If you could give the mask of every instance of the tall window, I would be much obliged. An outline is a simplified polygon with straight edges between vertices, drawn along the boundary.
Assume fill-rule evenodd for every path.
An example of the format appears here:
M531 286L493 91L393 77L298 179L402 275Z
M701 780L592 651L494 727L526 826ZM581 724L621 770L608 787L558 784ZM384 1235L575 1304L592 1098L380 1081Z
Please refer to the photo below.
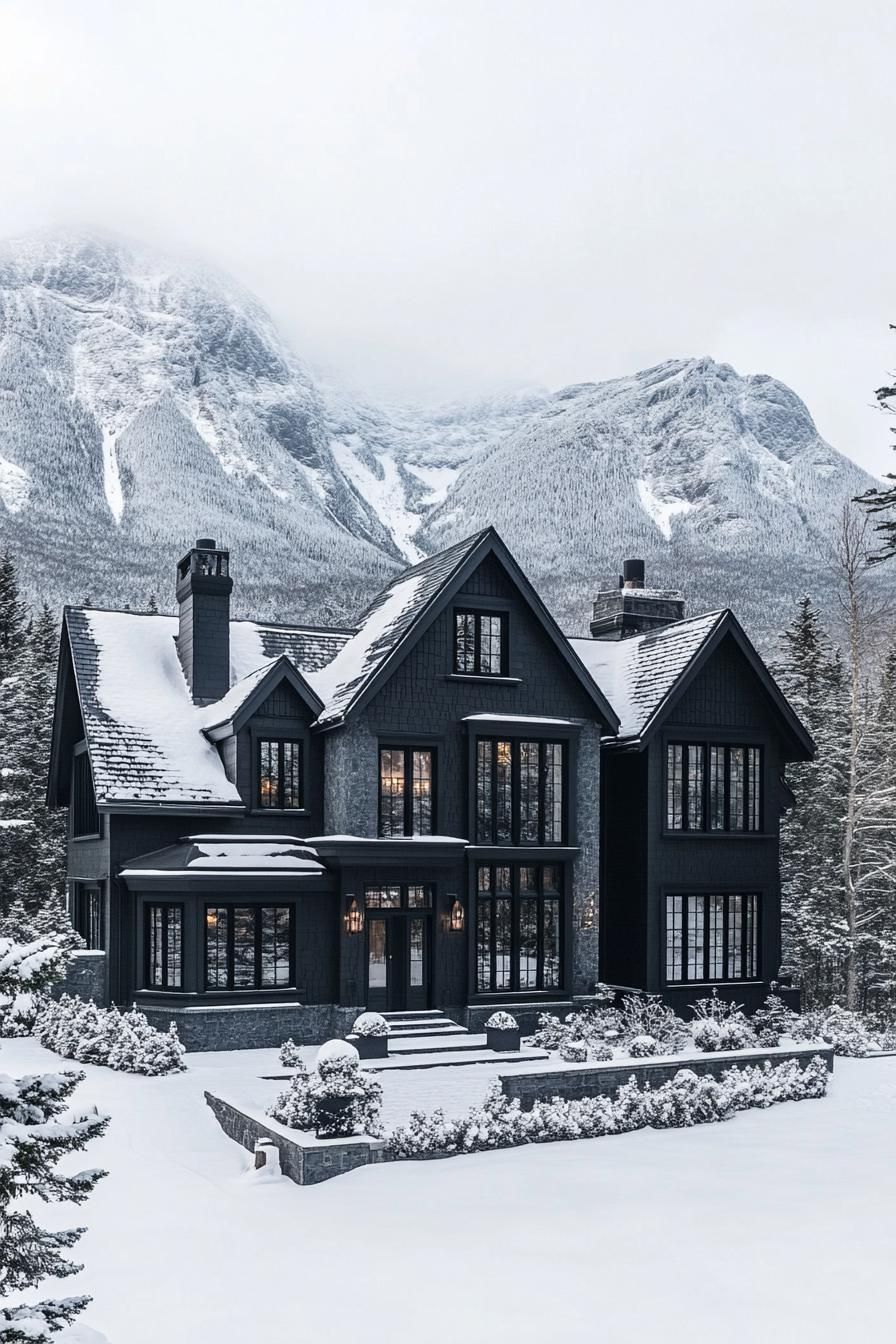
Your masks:
M455 611L455 638L454 669L457 673L486 676L499 676L507 674L507 614L475 611Z
M145 937L147 970L145 983L152 988L178 990L183 987L182 972L182 931L183 915L182 906L175 904L151 904L146 907L146 920Z
M564 743L492 738L479 738L476 745L476 841L481 844L560 844L564 842Z
M296 740L263 738L258 740L258 807L265 809L290 810L303 808L302 743Z
M435 762L433 749L405 747L380 748L379 799L379 836L432 835L434 827Z
M101 950L104 946L104 924L101 887L78 883L73 887L72 912L72 922L76 930L83 938L89 950Z
M666 978L668 983L685 982L728 981L759 978L759 897L754 893L723 894L668 895L666 899Z
M71 807L72 833L75 837L91 836L100 834L100 823L89 756L86 750L74 754L73 762Z
M562 982L561 939L562 917L562 880L560 867L556 865L480 865L477 870L476 943L477 990L483 993L558 990Z
M291 905L268 906L227 904L206 906L206 984L209 989L226 990L284 988L294 984L293 943L293 913Z
M668 830L709 831L760 831L762 827L762 748L755 746L691 743L670 743L667 748L666 813Z

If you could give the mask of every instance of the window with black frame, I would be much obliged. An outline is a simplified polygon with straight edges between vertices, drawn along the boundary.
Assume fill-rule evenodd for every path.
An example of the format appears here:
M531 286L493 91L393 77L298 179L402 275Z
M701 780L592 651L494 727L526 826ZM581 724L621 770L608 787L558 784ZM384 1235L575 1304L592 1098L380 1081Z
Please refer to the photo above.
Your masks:
M72 836L78 838L100 835L100 821L88 752L84 750L76 753L73 758L72 779L71 812Z
M153 903L145 906L146 985L153 989L179 990L183 988L183 906L172 903Z
M759 978L759 927L760 901L757 893L667 894L666 903L666 979L668 983L683 983L749 980Z
M757 832L762 830L762 748L758 746L709 743L677 742L667 744L666 791L666 828L671 831L714 832Z
M478 676L502 676L508 673L507 614L474 610L455 610L454 673Z
M72 922L74 927L81 936L89 950L102 950L104 946L104 925L102 891L98 885L79 883L73 887L72 910Z
M257 793L257 806L262 809L283 810L300 810L304 807L303 770L303 757L302 742L292 739L259 738L257 744L258 784Z
M478 738L476 744L475 780L476 800L476 841L480 844L556 845L565 843L564 786L565 780L565 744L561 742L503 738Z
M435 752L430 748L404 747L381 747L379 756L379 837L423 835L432 835L435 825Z
M476 926L476 983L478 993L556 991L562 986L562 918L563 912L562 871L559 865L515 864L511 865L480 865L477 869Z
M288 988L295 984L293 941L293 907L289 905L219 904L206 906L205 952L206 968L206 987L211 990L256 990Z

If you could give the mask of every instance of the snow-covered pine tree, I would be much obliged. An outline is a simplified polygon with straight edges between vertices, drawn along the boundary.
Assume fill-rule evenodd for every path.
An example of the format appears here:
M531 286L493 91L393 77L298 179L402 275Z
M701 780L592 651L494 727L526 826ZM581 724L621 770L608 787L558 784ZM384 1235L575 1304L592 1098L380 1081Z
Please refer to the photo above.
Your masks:
M881 536L882 542L880 550L872 557L872 564L896 556L896 485L882 490L874 488L857 498L857 502L864 505L870 515L885 515L875 524L875 529ZM896 382L875 389L875 396L883 412L892 415L896 415ZM896 482L896 473L888 473L886 479ZM896 324L890 324L890 329L896 331ZM896 434L896 427L891 427L891 432Z
M82 1268L67 1259L64 1252L76 1243L84 1228L53 1232L40 1227L30 1211L34 1201L83 1203L104 1173L94 1169L63 1175L56 1166L64 1155L82 1150L105 1130L109 1120L94 1109L72 1109L71 1096L84 1075L75 1071L13 1078L3 1074L0 1089L0 1279L0 1298L35 1287L46 1277L67 1277ZM61 977L66 956L56 942L43 938L21 945L3 937L0 941L0 1000L8 1000L22 993L43 993ZM73 1320L90 1299L82 1296L13 1307L0 1300L0 1344L51 1344L52 1334Z

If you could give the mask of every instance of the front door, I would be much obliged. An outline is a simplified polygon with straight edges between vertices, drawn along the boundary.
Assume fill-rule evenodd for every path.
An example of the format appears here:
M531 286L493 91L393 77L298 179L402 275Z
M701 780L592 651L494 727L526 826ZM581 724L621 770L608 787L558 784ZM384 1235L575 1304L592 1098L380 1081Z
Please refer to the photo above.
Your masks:
M428 1006L428 927L428 915L413 914L397 911L367 916L368 947L368 975L367 1008L380 1011L399 1011L423 1009Z

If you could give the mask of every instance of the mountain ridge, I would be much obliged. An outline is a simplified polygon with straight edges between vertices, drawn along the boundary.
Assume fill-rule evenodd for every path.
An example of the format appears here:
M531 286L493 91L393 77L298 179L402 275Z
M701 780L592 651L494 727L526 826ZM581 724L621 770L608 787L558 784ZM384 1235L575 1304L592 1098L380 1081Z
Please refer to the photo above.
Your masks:
M209 267L184 266L146 248L106 236L49 234L14 240L0 248L0 512L5 540L22 559L25 589L51 599L143 603L152 592L168 607L175 553L196 535L218 534L233 550L237 611L270 620L348 620L399 566L494 522L562 621L575 633L586 626L589 596L608 582L625 554L644 553L656 582L687 589L692 611L719 595L745 611L747 623L761 635L778 626L803 586L822 586L838 502L867 488L874 478L822 440L803 401L770 375L744 375L710 358L669 360L630 376L547 391L535 388L431 408L372 403L320 378L284 343L263 306L236 282ZM781 559L777 584L768 572Z

